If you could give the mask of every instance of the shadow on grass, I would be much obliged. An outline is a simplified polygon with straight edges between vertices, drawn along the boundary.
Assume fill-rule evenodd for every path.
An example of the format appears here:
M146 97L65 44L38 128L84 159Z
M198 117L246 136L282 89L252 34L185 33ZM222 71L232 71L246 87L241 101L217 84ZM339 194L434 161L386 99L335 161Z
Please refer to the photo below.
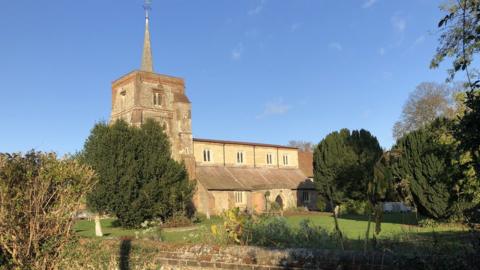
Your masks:
M131 244L131 240L129 239L122 239L120 246L119 257L119 269L122 270L129 270L130 268L130 260Z
M110 227L113 228L122 228L121 224L120 223L116 218L115 220L111 221Z

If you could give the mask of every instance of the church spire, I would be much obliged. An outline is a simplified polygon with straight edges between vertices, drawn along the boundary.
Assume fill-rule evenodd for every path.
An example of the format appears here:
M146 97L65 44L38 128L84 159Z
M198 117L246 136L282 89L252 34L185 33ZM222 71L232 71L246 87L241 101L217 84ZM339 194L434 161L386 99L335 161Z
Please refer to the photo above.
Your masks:
M144 8L145 12L145 21L146 19L145 32L144 43L142 59L141 70L144 71L153 72L153 63L151 47L150 35L149 28L149 13L151 9L151 0L145 0Z

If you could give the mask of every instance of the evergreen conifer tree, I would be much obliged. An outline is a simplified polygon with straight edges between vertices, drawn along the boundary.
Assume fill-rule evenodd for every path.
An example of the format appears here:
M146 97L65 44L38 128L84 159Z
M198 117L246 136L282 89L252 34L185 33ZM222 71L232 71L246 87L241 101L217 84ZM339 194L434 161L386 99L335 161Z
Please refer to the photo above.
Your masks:
M140 127L129 126L125 121L117 121L111 125L100 123L95 126L86 142L81 158L96 171L99 177L99 182L87 199L88 206L97 211L111 214L117 217L120 224L125 227L139 227L144 220L160 219L164 220L180 212L186 214L190 206L194 189L192 182L188 180L188 175L184 165L172 159L169 140L162 127L153 120L148 120Z

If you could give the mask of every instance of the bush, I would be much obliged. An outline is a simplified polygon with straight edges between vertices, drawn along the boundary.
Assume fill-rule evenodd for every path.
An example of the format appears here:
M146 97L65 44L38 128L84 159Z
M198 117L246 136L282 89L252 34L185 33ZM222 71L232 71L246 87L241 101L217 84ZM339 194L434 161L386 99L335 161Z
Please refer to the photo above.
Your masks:
M237 208L233 208L223 213L224 221L223 227L212 225L211 230L216 239L216 243L229 244L239 244L282 248L291 247L308 247L317 248L325 245L330 238L329 233L324 229L318 226L312 226L309 220L304 220L300 223L298 228L293 227L287 223L287 219L283 217L261 216L252 215Z
M290 242L292 242L292 232L286 221L286 219L281 217L260 218L261 219L254 223L250 223L246 229L248 238L244 241L248 241L250 245L264 246L275 247L284 247Z
M438 222L435 220L430 218L426 218L419 221L418 224L421 227L430 228L434 228L438 226Z
M80 206L82 197L90 191L95 181L95 174L90 168L80 165L72 159L66 159L58 160L54 154L37 153L32 151L25 155L15 154L0 154L0 254L0 261L7 261L11 268L20 269L53 269L57 267L65 246L71 242L72 238L71 228L74 223L74 214Z
M365 201L361 201L347 200L346 202L340 205L340 214L348 214L363 215L367 213L368 205L369 204Z
M318 248L324 246L330 239L329 233L324 229L318 226L312 226L309 220L305 220L301 221L298 228L293 228L284 217L267 217L258 219L254 222L248 223L245 229L246 233L243 235L249 238L245 240L251 245L271 247L282 248L292 247L313 248Z
M161 226L161 227L165 228L184 227L193 225L193 223L191 219L185 215L181 213L177 213L179 214L175 214L164 222Z

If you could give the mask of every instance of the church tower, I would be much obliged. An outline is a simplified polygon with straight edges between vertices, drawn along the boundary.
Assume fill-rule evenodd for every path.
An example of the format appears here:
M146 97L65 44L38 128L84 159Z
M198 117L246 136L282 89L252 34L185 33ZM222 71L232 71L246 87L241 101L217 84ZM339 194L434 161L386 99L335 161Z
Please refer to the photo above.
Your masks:
M184 161L191 179L195 179L195 162L193 154L193 143L191 121L191 104L185 93L185 84L184 79L160 74L154 72L149 26L150 18L150 1L146 0L145 9L145 33L141 66L141 70L136 70L129 73L116 80L112 84L112 102L111 121L122 119L132 125L139 126L147 119L154 119L164 126L165 131L169 138L171 145L172 157L178 161Z

